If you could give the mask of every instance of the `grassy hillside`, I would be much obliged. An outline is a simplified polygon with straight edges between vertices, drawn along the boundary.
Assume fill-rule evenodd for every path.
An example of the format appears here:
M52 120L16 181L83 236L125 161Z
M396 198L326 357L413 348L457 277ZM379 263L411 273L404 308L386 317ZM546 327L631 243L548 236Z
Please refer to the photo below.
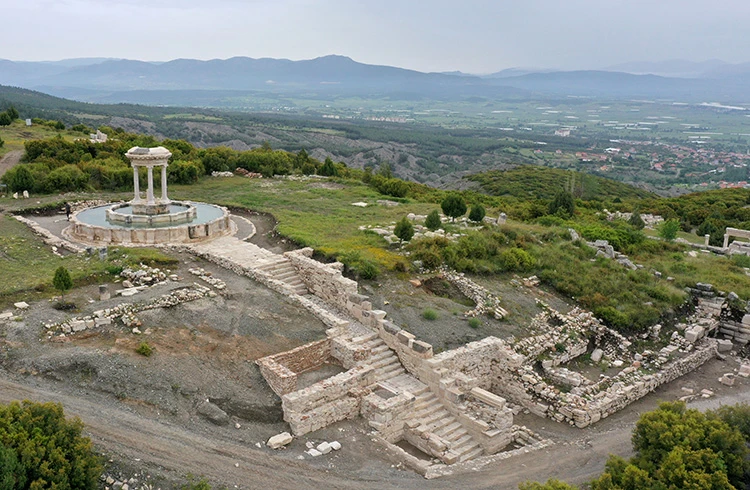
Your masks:
M480 184L482 191L494 196L511 196L520 199L550 199L561 189L573 190L574 195L586 200L596 199L601 200L624 199L656 197L651 193L620 182L579 172L536 166L521 166L508 170L495 170L471 175L465 178Z

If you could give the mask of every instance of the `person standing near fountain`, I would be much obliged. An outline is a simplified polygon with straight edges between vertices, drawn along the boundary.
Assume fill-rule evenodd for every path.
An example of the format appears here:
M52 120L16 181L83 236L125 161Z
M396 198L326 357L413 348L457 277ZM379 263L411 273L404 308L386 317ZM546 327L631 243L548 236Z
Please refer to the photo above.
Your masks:
M71 209L69 202L65 202L64 205L66 216L67 220L70 221Z

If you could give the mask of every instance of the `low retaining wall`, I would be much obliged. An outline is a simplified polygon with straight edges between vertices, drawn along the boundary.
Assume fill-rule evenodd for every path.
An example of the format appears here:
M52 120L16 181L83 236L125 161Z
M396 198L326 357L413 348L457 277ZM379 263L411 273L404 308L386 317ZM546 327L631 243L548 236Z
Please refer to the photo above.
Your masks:
M299 374L319 367L331 359L331 342L329 338L310 343L291 350L256 360L262 374L274 392L281 396L297 390L297 380Z
M339 263L333 264L324 264L311 258L313 251L310 247L285 253L284 256L288 258L297 271L308 290L320 298L343 309L347 308L346 300L351 294L357 295L357 282L344 277L341 274L343 265Z
M292 431L297 436L302 435L327 426L338 421L356 417L360 411L362 396L366 388L375 382L375 371L370 367L356 367L343 373L333 376L301 390L286 394L282 396L282 406L284 413L284 420L289 423Z

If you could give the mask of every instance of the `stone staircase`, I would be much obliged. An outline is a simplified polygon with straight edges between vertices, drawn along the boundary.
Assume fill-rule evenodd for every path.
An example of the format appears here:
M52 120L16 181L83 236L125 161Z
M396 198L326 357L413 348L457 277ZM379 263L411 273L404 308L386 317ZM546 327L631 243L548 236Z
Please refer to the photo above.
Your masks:
M373 355L361 364L374 366L376 374L376 382L371 388L382 386L394 393L409 392L417 398L413 411L413 416L408 419L407 424L415 434L434 434L442 439L448 447L445 462L460 462L472 459L483 454L483 450L458 420L442 404L426 385L405 371L396 355L375 332L352 340L358 344L370 348Z
M261 272L272 278L287 284L290 290L299 295L308 294L308 291L289 259L249 242L244 241L232 236L226 236L207 242L190 245L197 254L209 254L233 263L241 267Z
M375 369L376 383L386 382L394 377L407 374L397 356L376 333L372 333L353 339L354 343L370 349L371 356L360 364L371 366Z
M423 434L434 434L446 442L450 455L445 462L463 462L478 457L483 453L483 449L472 437L455 416L448 412L437 398L425 385L423 390L418 394L414 393L416 398L413 415L407 424L412 427L416 426L413 431L421 436Z
M272 278L280 281L286 283L293 292L299 295L305 295L310 293L299 275L290 260L282 256L277 256L278 258L275 262L271 262L260 266L256 269L263 272Z

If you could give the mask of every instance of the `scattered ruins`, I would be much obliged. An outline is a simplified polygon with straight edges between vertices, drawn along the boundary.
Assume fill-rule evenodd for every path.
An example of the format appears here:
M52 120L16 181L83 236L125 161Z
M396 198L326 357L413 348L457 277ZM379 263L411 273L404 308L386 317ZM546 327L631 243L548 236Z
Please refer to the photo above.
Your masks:
M174 250L192 253L261 283L307 309L328 326L325 338L255 361L271 389L281 398L284 417L294 437L308 434L342 420L362 417L372 430L372 439L393 459L430 478L472 469L553 444L514 422L514 416L522 410L582 429L612 414L733 347L750 343L750 316L732 306L734 295L716 292L710 284L698 284L690 291L695 305L694 313L667 336L657 324L642 336L629 339L603 325L592 314L577 307L564 314L539 301L544 312L530 320L525 338L504 340L492 336L437 354L432 346L389 320L385 311L374 309L369 297L359 294L357 282L342 276L342 263L322 263L314 259L310 247L279 255L230 235L211 240L164 245ZM48 336L65 335L115 322L138 329L138 311L177 304L213 294L210 289L196 284L137 307L126 304L85 317L46 326ZM442 270L441 275L477 304L466 316L490 315L501 319L507 315L498 298L460 273ZM122 271L133 292L169 278L169 274L159 270ZM303 375L333 364L337 373L310 384ZM51 244L75 250L75 245L56 240L44 230L35 230ZM220 290L199 268L190 272ZM727 373L721 383L734 383L734 373ZM539 283L530 277L523 282L530 288ZM592 244L608 255L607 244ZM583 368L600 366L601 373Z

